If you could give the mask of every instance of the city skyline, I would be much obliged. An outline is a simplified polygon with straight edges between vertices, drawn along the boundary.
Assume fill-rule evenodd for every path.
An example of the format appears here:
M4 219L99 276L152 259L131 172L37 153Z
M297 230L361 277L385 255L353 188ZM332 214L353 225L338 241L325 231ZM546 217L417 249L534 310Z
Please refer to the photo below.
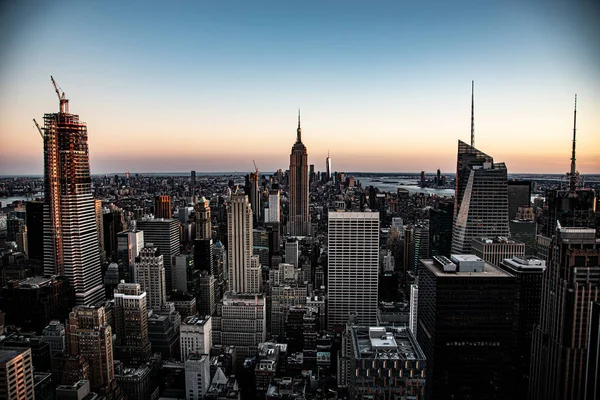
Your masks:
M253 170L253 159L261 171L284 170L295 127L296 110L301 107L304 139L316 171L323 171L329 150L335 171L381 172L454 171L456 139L468 141L470 134L470 80L475 80L475 146L506 162L509 173L563 173L568 172L572 134L573 94L579 94L577 167L582 174L600 173L600 117L596 112L600 107L598 23L592 19L597 6L581 1L568 8L565 1L548 2L495 2L485 5L464 1L451 5L430 3L431 8L388 3L369 5L351 2L343 5L310 3L299 6L273 3L225 5L180 3L178 8L155 2L145 6L59 2L4 6L2 31L11 38L0 50L0 87L4 95L0 100L0 175L41 175L43 171L42 144L30 119L56 108L56 97L48 78L52 73L71 101L71 110L88 123L91 173L183 171L216 172ZM59 38L65 46L54 45Z

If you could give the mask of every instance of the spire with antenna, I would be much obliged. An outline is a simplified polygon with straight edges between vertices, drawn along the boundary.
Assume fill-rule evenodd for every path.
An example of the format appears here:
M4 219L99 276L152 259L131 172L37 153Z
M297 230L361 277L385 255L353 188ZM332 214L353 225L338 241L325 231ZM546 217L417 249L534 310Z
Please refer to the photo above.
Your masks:
M301 128L300 113L300 109L298 109L298 120L297 137L297 143L301 143Z
M577 185L579 180L578 172L576 170L576 125L577 103L577 94L575 94L574 109L574 118L572 148L571 167L569 175L569 189L571 192L575 191Z
M472 79L472 90L471 109L471 147L475 147L474 125L474 82Z

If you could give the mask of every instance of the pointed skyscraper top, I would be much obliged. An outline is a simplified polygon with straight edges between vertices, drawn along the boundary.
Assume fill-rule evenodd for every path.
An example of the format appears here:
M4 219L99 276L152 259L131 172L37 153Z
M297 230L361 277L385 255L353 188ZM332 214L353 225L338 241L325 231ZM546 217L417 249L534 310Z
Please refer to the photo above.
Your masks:
M474 139L475 141L474 132L474 81L472 81L472 92L471 111L471 147L475 147L475 144Z
M574 120L573 133L572 148L571 167L569 175L569 187L570 191L575 191L579 178L578 174L576 170L576 124L577 102L577 94L575 94L574 111Z
M300 113L300 109L298 109L298 120L297 137L297 143L301 143L302 142L301 137L301 128Z

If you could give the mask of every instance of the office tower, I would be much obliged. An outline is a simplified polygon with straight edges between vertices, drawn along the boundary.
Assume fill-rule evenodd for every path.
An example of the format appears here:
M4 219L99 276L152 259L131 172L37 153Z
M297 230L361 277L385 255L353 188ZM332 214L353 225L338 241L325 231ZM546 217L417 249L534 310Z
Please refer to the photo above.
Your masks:
M541 233L550 238L555 232L558 220L562 227L582 227L595 228L596 220L596 194L593 189L583 188L579 173L576 169L576 113L577 97L575 94L574 122L573 131L571 166L570 171L567 175L568 187L546 191L547 210L545 211L544 220L545 225Z
M294 306L306 304L307 288L305 285L293 284L282 284L284 283L275 285L271 289L271 294L270 331L272 336L285 334L285 324L290 308Z
M87 379L82 379L70 384L64 384L58 385L55 392L56 396L56 400L84 400L84 399L97 397L96 393L90 394L90 383Z
M350 351L348 355L351 372L348 376L348 383L350 398L373 398L387 400L402 398L420 399L424 398L425 389L429 383L429 376L428 363L418 343L407 328L376 327L362 326L351 326L349 333Z
M12 217L6 220L6 229L7 233L6 240L12 242L16 241L17 234L20 230L21 228L25 226L25 221L24 219Z
M119 265L115 263L110 263L107 268L104 274L104 287L105 291L106 299L110 300L114 298L114 291L118 285L121 281L119 271Z
M170 303L173 303L176 312L180 314L182 320L184 320L188 317L197 315L196 298L192 294L182 291L178 290L174 290L169 294L168 299Z
M508 181L508 198L509 216L509 220L515 219L519 208L523 208L530 207L531 203L531 181Z
M154 214L155 218L170 219L172 218L172 201L171 196L167 195L161 195L159 196L155 196L154 201Z
M260 200L259 179L258 168L255 173L249 173L249 181L250 187L249 194L250 204L252 209L253 215L253 221L256 226L261 220L261 207Z
M91 387L94 391L103 388L108 388L114 386L114 376L112 332L111 327L106 320L105 308L101 306L76 306L70 314L66 327L67 354L76 356L80 355L84 357L89 364L89 377Z
M175 256L173 261L173 291L179 291L188 292L188 286L189 281L194 279L194 257L190 254L180 254L182 255Z
M73 288L67 278L63 276L53 276L51 277L31 277L17 282L13 280L0 290L0 309L4 311L7 325L14 325L20 327L25 331L41 332L52 319L65 320L75 303L75 296Z
M280 223L280 193L279 189L269 190L269 201L268 208L265 209L265 223Z
M517 299L514 310L514 323L516 334L516 354L515 358L516 366L516 398L526 399L529 385L529 375L531 355L532 335L534 325L539 323L542 287L542 277L546 267L545 261L531 257L513 257L505 259L500 263L499 267L516 278Z
M202 239L206 240L212 238L211 211L209 203L203 196L195 206L196 218L196 239Z
M214 276L206 271L201 271L200 273L198 285L197 306L198 311L199 315L213 315L216 309L216 304L217 300L215 295L216 291L215 287L216 285L215 281Z
M192 353L205 354L210 354L212 343L212 321L210 316L205 316L197 317L193 316L185 319L180 327L180 351L181 361L185 362Z
M290 264L297 268L299 267L299 243L297 238L287 238L285 245L285 260L287 264Z
M212 239L195 239L193 242L193 259L194 267L196 270L209 272L210 274L214 274L214 245Z
M27 235L28 251L28 259L33 260L43 260L43 237L44 239L43 230L43 216L44 202L30 201L25 204L26 212Z
M329 300L327 305L328 325L331 329L336 325L342 325L346 323L350 312L358 313L360 320L369 325L376 325L377 306L379 239L379 212L329 212L328 239L328 292Z
M451 252L453 220L453 214L454 202L440 202L436 208L429 208L429 243L431 256L442 255L449 257Z
M412 234L408 238L410 261L407 269L407 273L417 276L417 272L420 259L426 259L430 257L429 250L429 228L426 224L421 223L413 225Z
M179 351L179 336L174 324L168 315L163 315L153 312L148 315L148 325L149 339L151 344L152 354L159 353L163 359L169 359L178 357Z
M426 185L426 173L425 171L421 171L420 178L420 185L421 187L425 187Z
M289 208L288 231L291 236L309 236L310 232L309 195L308 158L307 150L301 139L300 112L298 118L297 139L291 150L289 172L290 170L289 185Z
M165 272L163 256L152 243L146 243L145 247L140 250L140 254L135 263L135 280L140 286L142 291L147 294L147 308L155 310L159 310L166 301L166 293Z
M410 301L409 328L415 339L417 338L418 304L418 284L410 284Z
M114 207L103 209L103 218L104 246L106 257L110 262L117 262L117 251L118 243L117 234L126 229L126 226L122 209L112 206Z
M254 354L259 343L266 341L266 303L264 295L260 294L240 294L226 293L221 301L217 305L217 310L216 315L212 317L213 331L213 341L215 345L234 345L236 348L238 362L242 363L245 358Z
M104 299L96 225L94 200L92 196L89 162L88 137L86 124L79 120L79 116L69 113L69 104L63 93L59 97L59 112L45 114L43 131L44 147L44 275L63 275L68 278L75 291L77 304L92 304Z
M194 191L196 186L196 171L192 170L191 173L191 183L192 191Z
M543 276L540 323L534 328L533 337L529 399L579 399L584 397L590 314L591 302L600 300L600 239L596 239L596 230L587 228L562 227L559 222L554 235L546 263L547 269Z
M228 251L229 291L240 293L259 293L261 290L261 271L258 256L253 256L252 210L246 195L238 194L234 194L231 198L230 206L228 208Z
M211 358L209 354L192 353L184 362L185 368L185 384L186 400L200 400L205 398L205 395L209 388L211 381L210 366Z
M473 239L471 250L474 255L495 266L500 266L503 259L515 257L523 257L525 254L525 244L506 237L496 237L492 238L484 237Z
M600 395L600 302L595 301L591 303L590 320L590 330L588 342L587 363L586 367L585 388L584 400L592 400L597 399Z
M151 243L158 249L159 253L163 255L163 259L166 279L165 283L167 291L171 291L173 285L172 266L173 258L180 254L180 235L179 224L177 220L169 219L159 219L146 217L136 223L137 229L144 232L144 242Z
M25 399L30 400L34 400L34 383L31 350L23 348L6 348L0 348L0 398L8 400L21 400Z
M332 181L332 175L331 160L330 155L328 150L328 154L326 160L326 180L324 181L329 182L331 179Z
M66 347L65 336L65 328L63 324L58 320L51 320L49 325L44 328L42 333L43 339L50 347L51 355L64 352Z
M418 318L417 327L419 342L427 359L426 399L509 399L514 393L514 343L513 310L516 298L515 281L513 276L473 255L453 255L451 260L439 255L432 260L421 260L419 272Z
M482 237L509 236L508 215L507 171L505 163L494 163L493 158L473 147L459 140L458 149L455 202L454 211L454 227L452 237L452 254L469 254L473 238Z
M144 245L144 232L134 229L130 229L130 230L117 233L117 262L119 266L119 278L129 283L133 282L133 271L135 260L139 255L140 250Z
M104 260L106 257L104 242L103 221L103 215L102 200L96 199L94 200L96 223L97 235L101 260Z
M511 236L514 239L525 244L525 255L532 255L536 254L537 240L536 241L537 231L537 224L535 221L535 215L532 207L525 207L527 208L520 207L517 212L515 219L509 221L509 228Z
M139 366L146 362L150 356L151 351L148 333L147 293L143 291L138 283L127 283L121 282L117 287L114 293L114 323L117 342L115 346L120 350L120 360L129 366Z

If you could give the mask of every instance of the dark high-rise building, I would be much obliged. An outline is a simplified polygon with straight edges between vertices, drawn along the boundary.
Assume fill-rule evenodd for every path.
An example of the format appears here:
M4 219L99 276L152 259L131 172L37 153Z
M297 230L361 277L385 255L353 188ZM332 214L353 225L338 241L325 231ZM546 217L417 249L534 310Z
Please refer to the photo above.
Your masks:
M212 239L194 239L193 244L194 268L201 271L207 271L211 274L214 274L214 260L213 253L214 247Z
M514 392L514 340L513 311L516 293L514 277L500 269L472 255L453 255L452 260L440 255L431 260L421 260L419 274L417 336L427 361L426 399L510 399Z
M212 237L211 208L208 202L203 196L195 206L196 216L196 239L203 239L205 240L213 238Z
M166 292L170 292L173 288L173 258L180 254L180 237L179 222L173 219L151 218L144 218L136 222L137 229L144 232L144 243L152 243L163 257L164 268L165 270Z
M50 321L54 319L63 320L67 318L71 309L75 304L75 293L67 278L63 276L55 276L51 277L33 277L20 281L12 281L6 286L0 290L0 309L4 311L7 324L20 327L25 331L32 331L41 332Z
M20 348L4 348L0 350L0 395L3 400L34 400L34 383L31 350Z
M172 203L171 196L167 195L161 195L154 198L154 214L155 218L159 218L170 219L172 218Z
M91 185L87 127L85 123L79 120L79 116L69 113L69 102L59 91L52 79L59 97L59 112L45 114L43 131L44 143L44 271L45 275L63 275L68 278L75 291L77 304L92 304L104 299L96 225L95 208Z
M516 391L515 395L516 399L527 399L531 355L532 335L534 325L539 323L541 302L542 282L542 277L546 267L545 261L531 257L511 257L503 260L499 267L516 278L517 299L514 310L514 323L516 334L516 352L515 359L516 375L515 379Z
M588 347L586 373L586 383L584 400L594 400L599 398L600 394L600 302L596 301L592 302L590 316L590 331L588 343Z
M508 211L507 170L504 163L494 163L493 158L477 149L459 140L458 145L456 188L454 212L454 225L452 241L452 252L456 254L470 254L472 238L481 237L509 236Z
M525 208L530 207L531 201L531 182L527 181L508 181L508 198L509 216L509 220L512 220L516 218L519 207Z
M255 173L249 173L249 199L253 214L253 223L255 227L261 222L262 213L261 206L261 194L259 188L259 175L257 168Z
M106 254L106 256L109 261L116 262L117 260L118 239L117 235L125 229L125 223L123 214L123 210L116 207L109 210L106 210L102 217L103 225L104 243L104 247Z
M453 220L453 212L454 204L451 202L440 202L437 208L431 208L429 211L429 243L431 256L442 255L449 257L451 252Z
M547 261L547 269L543 276L540 323L534 328L533 337L529 399L535 400L582 399L584 395L589 333L590 311L592 302L600 300L600 239L596 239L596 230L587 228L562 227L559 223L553 236Z
M505 237L488 238L484 237L482 238L474 238L472 244L472 254L473 254L487 262L495 266L499 266L504 259L516 256L523 257L525 254L525 244Z
M191 173L191 185L193 190L193 192L196 186L196 171L192 170Z
M544 227L541 233L550 238L555 232L559 220L561 227L581 227L596 228L596 194L594 190L582 187L579 173L576 169L576 113L577 97L575 94L574 122L572 146L571 168L569 173L567 173L568 187L564 188L546 191L546 196L547 208L544 217Z
M43 215L44 203L40 201L30 201L26 203L26 218L27 232L28 254L28 258L31 260L43 260Z
M330 155L329 150L328 153L326 160L326 173L325 171L326 176L325 181L327 182L331 180L332 178L332 167Z
M297 138L295 143L292 148L290 160L289 197L290 195L289 208L288 231L291 236L309 236L311 233L311 224L309 210L309 177L308 154L305 145L302 143L300 121L300 112L298 118Z
M135 283L127 283L121 282L114 292L114 324L117 341L115 347L119 349L120 360L129 366L139 366L145 363L150 356L151 349L148 334L147 293L142 291L139 284Z

